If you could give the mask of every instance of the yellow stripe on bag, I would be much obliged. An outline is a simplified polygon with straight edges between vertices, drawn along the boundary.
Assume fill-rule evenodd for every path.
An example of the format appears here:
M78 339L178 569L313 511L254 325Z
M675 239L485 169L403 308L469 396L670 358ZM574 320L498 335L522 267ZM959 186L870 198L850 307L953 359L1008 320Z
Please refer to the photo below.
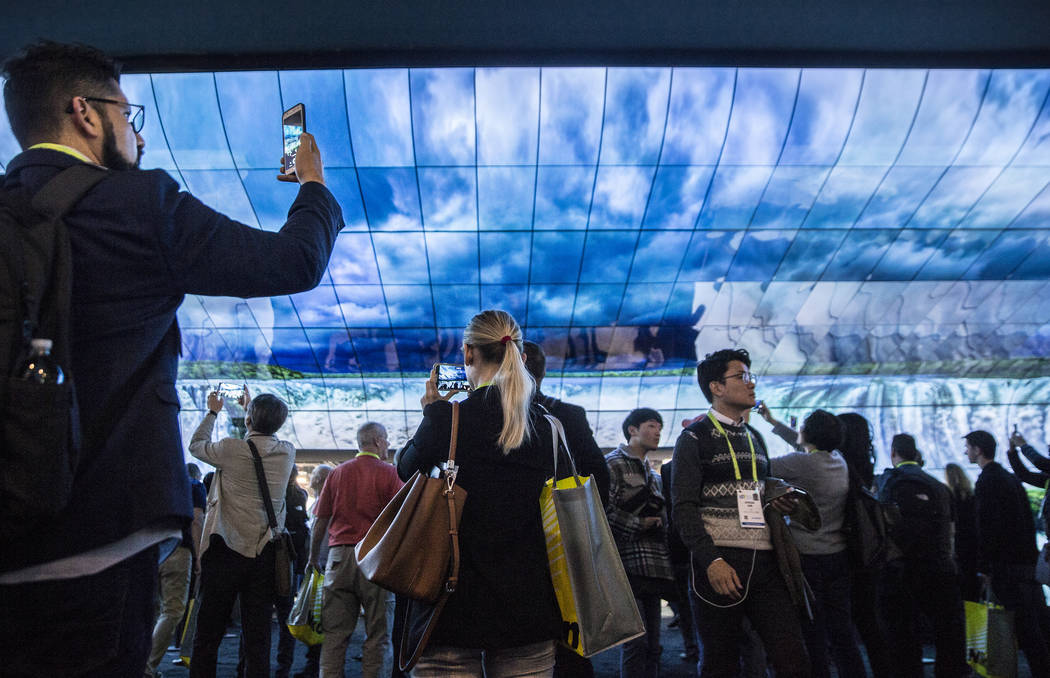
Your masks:
M547 543L547 554L552 581L566 632L563 640L576 652L582 655L583 649L580 643L579 630L579 618L572 589L557 515L553 499L554 488L561 489L568 489L577 487L575 479L570 477L560 480L555 487L552 479L547 481L540 497L542 521Z

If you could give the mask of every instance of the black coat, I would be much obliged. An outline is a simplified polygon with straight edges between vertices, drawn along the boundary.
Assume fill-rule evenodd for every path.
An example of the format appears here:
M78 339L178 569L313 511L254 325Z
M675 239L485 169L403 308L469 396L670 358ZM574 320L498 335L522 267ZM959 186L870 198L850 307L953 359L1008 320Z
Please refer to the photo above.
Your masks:
M503 420L498 389L490 386L473 391L461 404L456 459L459 470L457 484L467 492L460 528L461 564L457 589L449 598L429 644L473 648L509 648L560 638L561 619L550 577L539 503L541 489L553 473L552 428L534 403L531 409L533 433L529 442L505 455L496 444ZM451 404L438 400L424 407L423 420L413 437L399 455L398 473L405 481L417 470L425 473L447 459L451 430Z
M72 365L66 366L73 376L83 422L94 422L114 394L126 391L118 418L105 424L104 444L82 451L68 507L55 518L0 551L0 572L80 553L118 540L148 526L180 527L193 517L178 416L180 405L175 386L181 342L176 313L186 294L251 297L289 294L314 288L322 278L337 235L343 224L341 211L332 193L316 182L302 187L279 234L250 228L212 210L184 191L162 170L110 172L66 217L73 257ZM81 162L67 153L36 148L13 158L2 181L5 186L25 186L35 191L65 167ZM142 365L144 377L125 388ZM275 183L274 191L289 190Z
M984 466L975 484L976 514L980 572L995 574L1012 570L1016 567L1035 566L1037 555L1034 521L1026 493L1019 479L1004 469L998 462L992 461Z
M577 471L582 476L592 476L602 499L603 504L607 503L610 484L610 473L604 457L593 436L584 408L537 392L535 400L546 408L550 413L561 421ZM561 466L558 475L562 475Z

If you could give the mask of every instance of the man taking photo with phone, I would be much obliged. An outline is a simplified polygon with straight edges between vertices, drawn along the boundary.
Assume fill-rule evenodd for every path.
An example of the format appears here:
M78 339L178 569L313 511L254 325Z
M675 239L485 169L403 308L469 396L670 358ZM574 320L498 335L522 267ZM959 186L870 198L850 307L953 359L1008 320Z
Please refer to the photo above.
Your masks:
M321 280L343 220L339 205L325 185L320 154L312 137L304 133L297 158L298 194L279 233L267 232L233 221L183 191L164 170L139 170L145 107L128 101L119 84L120 68L101 51L87 46L43 42L28 47L3 65L5 107L13 134L24 151L7 164L2 189L21 189L32 197L67 167L95 167L104 175L64 217L73 256L70 362L62 368L72 375L84 429L69 501L22 535L0 543L0 627L19 631L0 635L5 675L142 675L150 645L151 611L159 561L166 557L193 516L178 419L180 403L175 387L181 339L175 313L186 294L250 297L290 294L313 289Z

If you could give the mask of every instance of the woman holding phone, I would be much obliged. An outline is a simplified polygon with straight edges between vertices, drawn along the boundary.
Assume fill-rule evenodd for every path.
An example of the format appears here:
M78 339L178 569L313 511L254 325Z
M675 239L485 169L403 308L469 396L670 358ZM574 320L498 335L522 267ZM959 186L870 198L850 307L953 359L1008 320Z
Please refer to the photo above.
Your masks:
M560 634L561 619L549 573L539 502L540 492L553 470L551 427L532 400L535 384L522 359L522 333L516 321L503 310L487 310L473 317L464 332L463 351L466 374L473 389L460 405L456 460L459 469L456 483L467 492L460 528L461 561L458 586L447 602L428 645L410 674L417 678L455 675L516 676L552 676L556 641ZM452 417L451 395L438 392L436 368L424 387L422 423L397 459L400 478L409 479L416 470L426 473L447 459Z

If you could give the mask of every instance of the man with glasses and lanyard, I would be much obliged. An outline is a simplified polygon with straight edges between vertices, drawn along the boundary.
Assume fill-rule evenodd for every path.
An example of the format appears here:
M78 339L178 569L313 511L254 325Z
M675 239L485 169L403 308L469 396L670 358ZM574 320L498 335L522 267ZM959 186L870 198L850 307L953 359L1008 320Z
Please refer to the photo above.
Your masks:
M761 487L768 474L768 457L762 436L746 422L749 412L755 405L755 377L750 371L751 359L745 349L724 349L708 355L696 366L699 386L712 406L709 412L684 429L677 440L673 455L672 501L674 522L692 557L691 589L703 651L701 678L739 676L743 618L747 618L765 646L766 653L778 677L809 676L810 666L792 598L779 568L763 513Z
M276 234L238 223L200 203L163 170L140 170L144 108L128 101L119 84L120 68L102 52L87 46L42 42L26 48L3 65L5 107L13 134L24 151L7 165L2 187L35 195L56 176L92 175L98 180L64 217L73 256L70 361L62 366L73 377L83 436L69 500L23 535L0 543L0 629L4 676L142 676L150 646L158 564L174 547L193 516L179 423L180 399L175 387L181 339L175 313L186 294L251 297L291 294L312 289L321 280L343 220L340 207L324 183L322 160L313 138L304 133L295 174L278 178L301 184L284 226Z

